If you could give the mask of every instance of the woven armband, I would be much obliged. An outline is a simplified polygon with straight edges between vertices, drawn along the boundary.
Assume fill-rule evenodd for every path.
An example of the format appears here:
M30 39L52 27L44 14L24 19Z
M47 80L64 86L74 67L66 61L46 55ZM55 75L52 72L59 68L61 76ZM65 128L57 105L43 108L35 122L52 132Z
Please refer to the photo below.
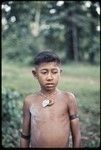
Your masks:
M27 140L31 139L30 138L30 135L24 135L20 130L20 133L21 137Z
M69 116L70 120L72 120L80 117L76 114L73 115L71 115Z

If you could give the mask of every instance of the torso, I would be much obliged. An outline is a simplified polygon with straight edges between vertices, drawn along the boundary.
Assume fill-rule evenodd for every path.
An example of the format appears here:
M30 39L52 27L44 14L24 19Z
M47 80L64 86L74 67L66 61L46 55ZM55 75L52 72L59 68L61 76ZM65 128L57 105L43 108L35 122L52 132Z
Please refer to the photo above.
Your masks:
M68 147L68 141L70 130L70 123L68 113L68 106L66 96L65 96L62 91L57 98L57 99L53 105L45 107L44 109L42 106L42 98L41 100L37 97L36 101L34 96L34 104L32 100L32 102L30 106L31 120L31 147L64 147Z

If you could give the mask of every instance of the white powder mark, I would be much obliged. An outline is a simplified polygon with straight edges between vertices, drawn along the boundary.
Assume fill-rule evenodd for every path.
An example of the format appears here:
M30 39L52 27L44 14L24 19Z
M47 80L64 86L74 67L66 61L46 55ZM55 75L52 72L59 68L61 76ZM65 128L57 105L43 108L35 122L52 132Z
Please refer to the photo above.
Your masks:
M36 106L32 105L30 108L31 116L32 123L35 124L37 123L39 114L38 109L34 107Z

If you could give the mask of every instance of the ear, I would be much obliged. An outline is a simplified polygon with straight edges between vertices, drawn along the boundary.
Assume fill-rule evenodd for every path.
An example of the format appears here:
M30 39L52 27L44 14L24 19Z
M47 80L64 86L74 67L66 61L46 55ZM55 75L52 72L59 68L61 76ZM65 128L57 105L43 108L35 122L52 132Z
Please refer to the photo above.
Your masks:
M62 73L62 69L60 69L60 73Z
M35 69L33 67L32 72L32 73L34 77L37 77L37 74Z

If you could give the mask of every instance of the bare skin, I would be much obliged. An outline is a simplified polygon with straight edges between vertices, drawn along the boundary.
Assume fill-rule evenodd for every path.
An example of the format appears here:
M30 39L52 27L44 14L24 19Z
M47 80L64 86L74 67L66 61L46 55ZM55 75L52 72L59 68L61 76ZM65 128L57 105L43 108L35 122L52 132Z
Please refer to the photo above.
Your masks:
M56 87L58 83L60 75L60 71L61 72L59 67L56 63L53 62L49 63L44 63L34 70L32 71L34 75L38 80L41 87L40 91L26 97L23 107L23 124L22 131L24 135L29 135L30 133L31 137L29 141L23 138L21 138L20 143L20 147L29 147L31 146L33 148L38 147L45 148L43 147L49 148L56 147L60 148L61 147L63 148L68 147L68 141L70 133L70 129L71 130L73 142L73 147L80 147L81 139L79 120L78 118L77 118L70 121L69 116L75 114L77 114L77 105L75 97L72 93L68 92L65 92L58 89ZM44 107L42 105L43 100L47 99L39 93L41 92L48 97L47 98L52 100L53 101L53 105Z

